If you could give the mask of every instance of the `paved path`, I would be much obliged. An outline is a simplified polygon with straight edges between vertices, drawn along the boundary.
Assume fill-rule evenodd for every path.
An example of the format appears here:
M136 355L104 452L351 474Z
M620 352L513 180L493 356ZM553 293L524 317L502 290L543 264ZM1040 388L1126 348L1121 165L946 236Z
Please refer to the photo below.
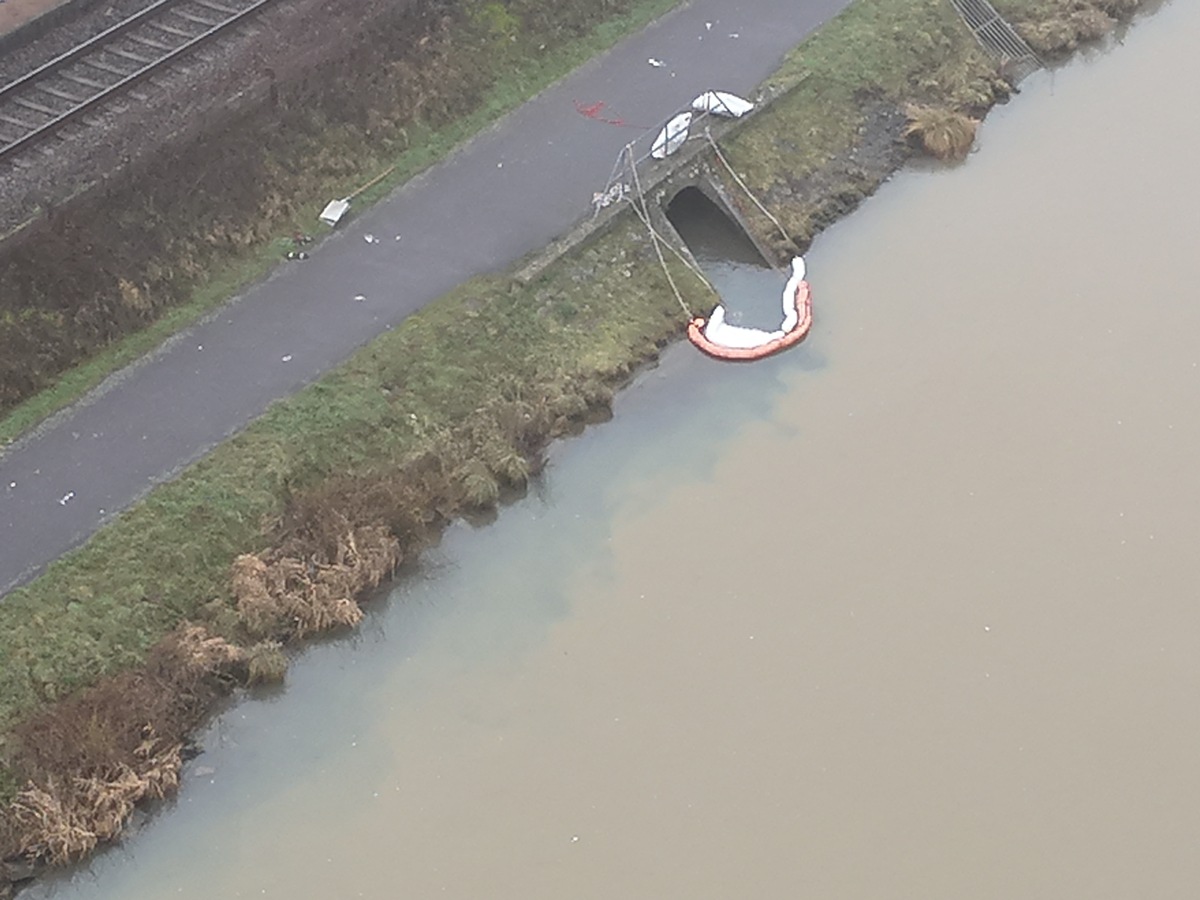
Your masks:
M84 541L103 521L243 427L276 399L290 394L349 356L354 349L469 277L502 268L561 234L588 211L593 191L602 189L622 144L638 133L581 117L573 104L605 101L607 113L633 123L656 123L706 88L748 93L777 67L783 55L850 0L694 0L552 87L326 240L308 261L285 265L204 324L187 331L165 351L122 374L114 387L82 404L0 458L0 595L30 578L60 554ZM661 68L649 65L650 57L666 62Z

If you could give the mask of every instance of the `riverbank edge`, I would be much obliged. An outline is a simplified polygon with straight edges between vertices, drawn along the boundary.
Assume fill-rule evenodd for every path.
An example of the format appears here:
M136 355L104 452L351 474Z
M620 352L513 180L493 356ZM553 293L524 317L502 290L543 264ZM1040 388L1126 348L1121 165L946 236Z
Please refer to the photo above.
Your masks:
M131 696L177 694L167 710L140 709L109 733L114 748L136 736L125 762L113 757L59 770L57 788L67 796L73 788L107 804L115 838L133 803L167 794L177 784L185 737L217 699L237 684L276 677L283 643L356 620L356 599L413 556L456 514L489 509L529 480L547 443L604 413L614 391L680 332L681 313L640 230L626 215L612 230L569 254L524 288L504 275L477 280L437 303L296 398L272 409L262 422L160 490L20 594L19 612L33 615L37 630L49 625L52 612L94 623L119 607L142 646L88 645L89 656L107 658L109 666L70 665L70 646L51 653L75 677L50 680L29 669L30 702L5 721L3 752L10 765L41 758L29 748L36 738L61 743L77 720L92 722L114 704L128 708ZM795 210L775 209L804 240L856 205L901 164L909 151L875 155L878 170L863 166L858 150L884 139L896 146L904 121L879 111L900 101L857 83L851 142L797 179L797 169L757 172L753 182L771 205L857 160L853 184L808 200L809 231ZM174 535L198 533L197 520L226 534L220 495L247 491L256 496L235 505L237 518L251 520L204 548L209 576L155 590L154 568L163 566L161 516L176 516ZM801 78L815 97L798 90L728 143L729 157L754 172L747 154L772 129L782 144L795 132L795 114L830 86L831 72L791 57L774 83ZM31 809L58 830L84 829L44 777L5 810L8 850ZM468 365L489 341L514 348L507 366L480 373ZM832 27L851 31L890 3L860 0L850 26L842 17L802 46L807 49ZM681 268L672 270L688 301L701 306L711 298ZM454 366L429 347L466 318L473 325L442 349L459 360ZM313 408L338 406L336 418L311 431ZM973 91L996 91L973 56ZM126 572L112 573L103 563L122 544ZM282 447L303 439L318 445L289 458ZM11 659L34 666L36 640ZM447 376L469 382L466 393L448 391ZM54 843L46 837L31 855L49 857ZM974 53L958 36L946 53ZM348 411L340 406L350 394L365 394ZM372 441L368 433L382 429L391 435ZM908 98L928 102L937 90ZM360 436L366 447L347 452ZM910 83L912 71L892 75Z

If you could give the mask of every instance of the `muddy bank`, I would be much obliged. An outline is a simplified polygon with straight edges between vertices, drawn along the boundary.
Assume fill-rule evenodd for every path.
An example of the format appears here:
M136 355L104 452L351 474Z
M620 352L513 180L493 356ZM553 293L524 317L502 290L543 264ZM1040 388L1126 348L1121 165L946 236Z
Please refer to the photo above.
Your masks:
M122 595L130 618L144 635L173 631L183 619L204 625L204 641L217 638L233 647L226 672L205 672L229 687L251 677L238 656L265 642L262 651L323 627L352 624L359 590L420 549L452 515L492 509L508 491L519 490L539 462L539 449L605 408L613 389L679 331L680 317L650 248L637 228L620 226L602 240L580 249L525 289L500 278L473 284L355 359L351 365L206 462L101 538L92 562L136 548L128 566L155 567L155 543L168 545L175 569L188 563L187 554L204 555L207 576L170 589L153 575L122 583L75 579L60 568L37 589L68 598L64 615L85 615L83 601L99 591ZM5 819L6 854L53 858L47 838L30 827L57 821L33 809L60 808L80 817L95 809L95 783L120 784L156 755L137 758L138 744L119 740L124 757L65 754L54 763L35 753L28 737L52 710L88 710L87 718L106 722L105 732L131 735L152 717L128 704L103 703L108 679L83 689L35 670L31 652L29 678L13 687L29 698L6 725L5 762L10 796L21 790ZM776 151L758 171L746 160L737 167L766 185L769 204L797 238L807 241L835 211L850 209L912 151L902 139L901 103L854 89L853 129L839 129L823 159L810 166L789 149L801 127L790 105L781 105L730 146L747 160L747 140ZM300 412L307 405L333 408L341 418L321 425ZM101 840L111 837L109 813L79 826ZM220 507L226 494L256 494L256 506ZM801 197L799 174L826 186L824 195ZM478 326L467 336L443 326L466 314ZM783 186L804 203L800 212L782 209ZM807 98L798 87L788 104L822 103L828 90ZM170 780L145 770L146 797ZM154 733L168 747L185 739L186 722L178 734ZM995 81L981 68L975 92ZM699 306L705 295L692 283L687 294ZM147 667L125 663L135 678ZM897 71L894 78L907 83L912 72ZM936 100L938 92L928 88L921 99Z

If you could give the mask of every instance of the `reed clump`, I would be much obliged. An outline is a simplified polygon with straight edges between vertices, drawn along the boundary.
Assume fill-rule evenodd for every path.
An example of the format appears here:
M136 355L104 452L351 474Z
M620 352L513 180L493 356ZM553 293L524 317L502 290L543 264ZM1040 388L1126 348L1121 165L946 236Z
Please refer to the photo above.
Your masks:
M346 523L346 529L335 541L331 552L319 546L302 547L296 542L255 555L243 554L233 562L231 575L232 589L240 622L254 637L295 639L341 627L351 627L359 623L363 614L356 598L365 591L376 586L395 570L402 557L399 543L386 527L377 525L355 528Z
M905 137L915 140L926 153L942 161L957 161L965 158L973 146L979 121L954 109L916 104L908 104L905 111L908 120L903 132Z
M1017 2L1013 15L1015 28L1035 51L1045 57L1056 58L1065 56L1084 44L1106 37L1141 5L1141 0L1041 0L1032 6L1025 2Z
M263 684L267 685L283 683L288 667L288 660L282 644L278 641L270 640L262 640L250 647L247 652L247 681L249 685Z
M178 786L185 736L198 724L216 699L245 678L246 651L198 625L186 624L167 635L150 652L144 667L109 678L28 718L13 731L4 749L5 763L23 782L0 824L0 859L24 857L57 866L84 857L99 844L116 838L137 803L166 797Z

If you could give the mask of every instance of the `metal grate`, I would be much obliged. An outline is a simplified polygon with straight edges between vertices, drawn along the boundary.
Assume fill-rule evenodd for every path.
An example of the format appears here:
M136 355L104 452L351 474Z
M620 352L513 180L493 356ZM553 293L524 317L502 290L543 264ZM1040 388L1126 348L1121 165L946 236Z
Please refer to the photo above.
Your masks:
M952 4L986 52L999 60L1015 83L1044 67L1038 56L1000 15L988 0L951 0Z

